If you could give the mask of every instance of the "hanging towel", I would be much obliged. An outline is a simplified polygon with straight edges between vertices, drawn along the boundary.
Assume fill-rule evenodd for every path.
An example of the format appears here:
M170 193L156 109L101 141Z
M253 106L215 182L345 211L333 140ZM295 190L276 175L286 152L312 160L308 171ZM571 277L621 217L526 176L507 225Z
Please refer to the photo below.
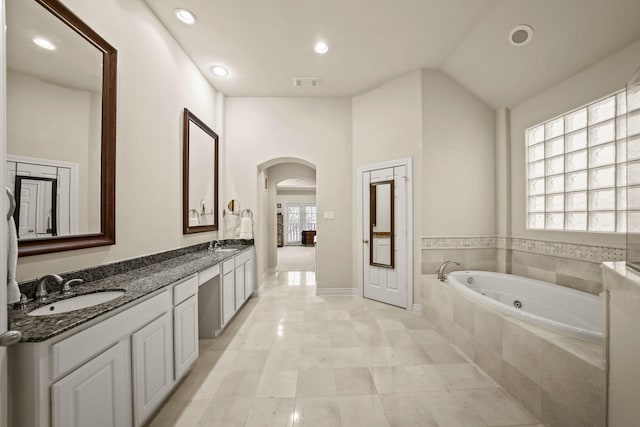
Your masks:
M7 265L7 271L8 275L7 282L8 289L7 290L7 300L9 304L17 303L20 299L20 291L16 279L16 275L18 252L18 244L17 233L14 219L11 215L8 220L7 226L8 230L8 248L7 252L8 256Z
M252 227L252 219L249 217L243 217L241 221L240 231L239 236L242 239L251 239L253 238Z

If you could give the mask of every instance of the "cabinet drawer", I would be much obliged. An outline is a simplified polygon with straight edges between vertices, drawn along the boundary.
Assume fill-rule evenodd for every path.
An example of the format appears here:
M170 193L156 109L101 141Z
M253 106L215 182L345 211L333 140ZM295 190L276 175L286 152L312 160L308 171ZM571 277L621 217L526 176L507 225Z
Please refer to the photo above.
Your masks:
M239 265L244 263L248 261L251 257L251 250L246 250L246 251L240 254L235 257L236 265Z
M173 304L176 305L185 300L191 296L197 293L199 284L197 275L193 275L193 276L186 280L174 286L173 300Z
M112 345L142 326L153 320L170 309L171 305L169 291L165 291L160 294L145 301L70 337L51 346L50 354L51 366L51 379L54 380L63 374L78 366L98 353Z
M217 264L212 267L199 273L199 285L201 285L206 282L220 274L220 264Z
M222 271L223 275L225 275L234 270L235 263L233 258L231 259L226 261L225 260L223 264Z

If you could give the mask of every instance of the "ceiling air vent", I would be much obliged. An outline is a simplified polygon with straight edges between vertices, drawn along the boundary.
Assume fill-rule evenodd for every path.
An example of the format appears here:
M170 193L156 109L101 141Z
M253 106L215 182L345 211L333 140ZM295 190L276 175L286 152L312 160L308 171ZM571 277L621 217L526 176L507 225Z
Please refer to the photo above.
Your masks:
M295 87L318 87L319 85L319 78L315 77L293 77L293 82Z

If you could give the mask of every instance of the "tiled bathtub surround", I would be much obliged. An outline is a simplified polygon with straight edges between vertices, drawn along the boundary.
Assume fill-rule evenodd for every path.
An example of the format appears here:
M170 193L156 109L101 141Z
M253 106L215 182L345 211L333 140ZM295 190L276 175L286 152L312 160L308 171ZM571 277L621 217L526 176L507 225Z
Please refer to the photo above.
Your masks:
M551 282L598 295L602 290L602 283L600 263L607 261L619 261L625 259L625 249L591 245L581 245L568 243L500 236L459 236L455 237L422 237L422 274L432 274L443 261L451 259L462 263L461 268L472 270L498 271Z
M459 350L472 360L548 427L605 426L605 374L602 346L568 337L518 321L473 302L454 290L445 282L440 282L432 275L424 275L422 286L422 305L423 315L434 324L439 332L452 340Z

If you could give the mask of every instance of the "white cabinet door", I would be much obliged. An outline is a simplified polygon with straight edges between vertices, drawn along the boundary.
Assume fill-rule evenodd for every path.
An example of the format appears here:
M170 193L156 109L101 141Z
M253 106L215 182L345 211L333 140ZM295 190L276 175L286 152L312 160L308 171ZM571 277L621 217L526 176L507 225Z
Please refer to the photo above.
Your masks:
M244 272L245 277L244 282L245 289L244 296L245 301L250 297L253 292L254 288L253 277L253 262L252 258L245 263Z
M141 425L145 420L156 408L160 404L171 388L173 376L172 327L171 313L169 312L163 315L132 335L132 354L134 402L134 417L135 425Z
M118 427L131 425L131 391L129 360L129 343L123 341L110 348L57 382L51 386L52 406L52 427Z
M245 264L241 264L235 268L235 311L239 310L245 300L244 297L245 271Z
M232 270L225 274L222 279L222 321L224 327L235 313L234 285L234 271Z
M198 344L198 304L197 295L194 295L174 308L174 337L175 377L176 381L182 377L197 358L199 349Z

